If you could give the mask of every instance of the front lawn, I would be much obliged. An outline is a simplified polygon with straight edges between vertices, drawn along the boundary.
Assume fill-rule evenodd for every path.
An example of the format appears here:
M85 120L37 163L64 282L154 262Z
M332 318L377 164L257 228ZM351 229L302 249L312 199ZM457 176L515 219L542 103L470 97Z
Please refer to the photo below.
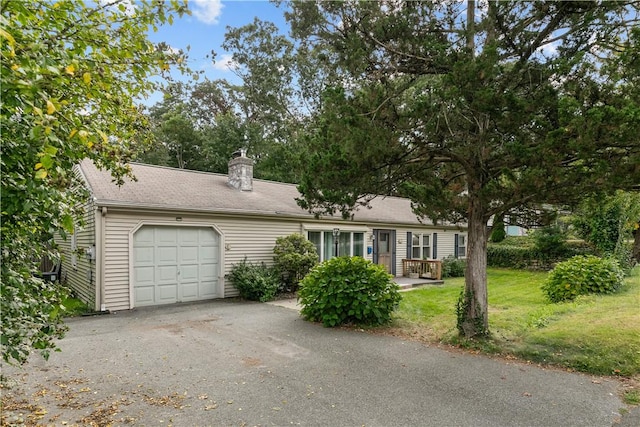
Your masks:
M455 305L465 279L448 279L443 286L405 292L391 328L391 333L405 335L428 342L438 342L476 348L482 351L514 356L529 361L554 365L594 374L632 376L640 375L640 266L626 280L621 291L615 294L598 296L592 295L579 297L575 302L555 304L547 302L540 288L547 273L497 269L488 269L490 339L479 341L467 341L459 339L456 327Z

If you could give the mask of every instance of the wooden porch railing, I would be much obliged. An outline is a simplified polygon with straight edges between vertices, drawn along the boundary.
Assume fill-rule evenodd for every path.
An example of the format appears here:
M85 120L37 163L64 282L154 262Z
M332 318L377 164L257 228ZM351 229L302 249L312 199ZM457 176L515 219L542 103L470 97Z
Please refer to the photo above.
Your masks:
M402 259L403 269L403 276L408 277L414 276L416 277L433 279L437 280L441 280L442 272L441 260L417 259Z

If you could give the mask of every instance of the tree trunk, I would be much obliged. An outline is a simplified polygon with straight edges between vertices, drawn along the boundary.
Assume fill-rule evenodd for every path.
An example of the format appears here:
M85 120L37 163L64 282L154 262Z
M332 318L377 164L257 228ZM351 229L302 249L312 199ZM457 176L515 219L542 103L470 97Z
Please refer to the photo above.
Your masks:
M636 260L635 261L636 263L640 263L640 224L640 220L635 224L639 228L635 228L633 231L634 240L632 250L632 258Z
M488 334L487 276L486 272L487 258L487 244L488 232L484 209L481 201L476 197L470 196L469 206L467 254L465 278L465 290L458 304L458 330L466 338Z

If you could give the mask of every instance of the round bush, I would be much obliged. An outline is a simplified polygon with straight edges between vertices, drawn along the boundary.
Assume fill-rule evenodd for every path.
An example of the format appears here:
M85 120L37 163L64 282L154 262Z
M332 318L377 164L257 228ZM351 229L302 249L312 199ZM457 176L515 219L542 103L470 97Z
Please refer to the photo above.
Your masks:
M246 258L242 262L233 265L228 277L231 282L238 290L241 297L248 300L264 302L269 301L274 299L279 289L279 281L278 276L275 270L262 264L247 263Z
M293 234L285 237L279 237L273 250L274 254L274 267L280 273L282 281L288 291L295 291L300 281L319 260L315 245L300 234Z
M624 274L616 261L612 259L605 259L588 255L586 256L576 256L566 261L557 264L555 268L550 272L542 288L551 302L558 302L572 300L579 295L595 293L612 293L619 289L623 282Z
M384 324L390 321L392 313L399 303L401 298L398 285L393 282L392 276L387 273L383 266L377 265L360 257L335 257L316 266L300 283L300 288L298 294L302 307L301 314L306 320L322 322L326 326L331 327L349 323L372 326Z
M442 261L442 278L464 277L465 273L466 265L466 261L463 259L456 258L452 256L447 256Z

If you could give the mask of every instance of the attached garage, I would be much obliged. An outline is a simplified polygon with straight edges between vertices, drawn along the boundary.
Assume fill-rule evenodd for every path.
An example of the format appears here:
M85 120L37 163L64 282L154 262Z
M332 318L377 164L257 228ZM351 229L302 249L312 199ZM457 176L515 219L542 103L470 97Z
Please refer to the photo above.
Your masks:
M137 307L203 300L221 297L219 293L220 261L220 236L212 227L168 226L144 225L137 230L133 236L133 305Z

